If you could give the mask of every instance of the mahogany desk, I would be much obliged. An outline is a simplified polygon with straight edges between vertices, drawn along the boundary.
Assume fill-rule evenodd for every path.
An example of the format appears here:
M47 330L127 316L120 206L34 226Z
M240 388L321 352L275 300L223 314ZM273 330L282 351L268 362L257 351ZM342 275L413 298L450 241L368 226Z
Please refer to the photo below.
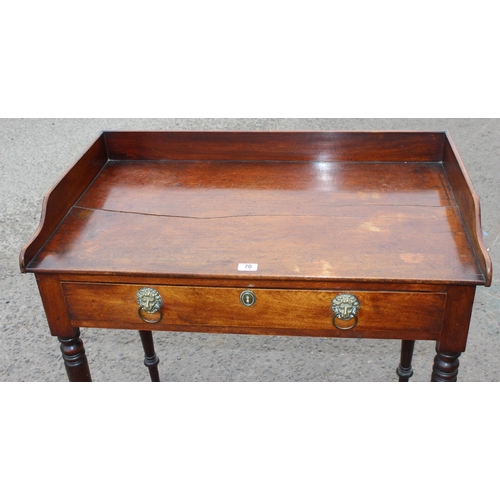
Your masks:
M482 239L479 200L449 135L444 132L104 132L45 196L39 229L20 253L21 271L35 273L51 334L58 337L70 381L91 381L79 327L139 329L152 379L159 380L152 330L222 333L402 339L399 381L409 381L414 340L437 341L432 381L456 381L459 355L465 350L476 285L491 285L492 265Z

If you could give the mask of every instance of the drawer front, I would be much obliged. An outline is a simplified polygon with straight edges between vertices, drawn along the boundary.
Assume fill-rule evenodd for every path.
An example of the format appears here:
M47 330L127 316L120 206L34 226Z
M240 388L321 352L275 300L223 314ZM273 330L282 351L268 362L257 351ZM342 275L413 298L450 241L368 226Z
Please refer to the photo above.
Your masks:
M69 315L73 326L111 328L221 332L304 335L343 337L404 338L404 332L412 333L411 337L417 339L436 339L442 327L446 294L429 292L339 291L225 288L205 287L107 284L66 282L62 284ZM360 304L355 318L348 320L336 319L337 328L333 323L332 301L341 294L354 295ZM161 298L161 307L155 312L148 314L147 307L139 308L137 297L138 291L145 288L153 288Z

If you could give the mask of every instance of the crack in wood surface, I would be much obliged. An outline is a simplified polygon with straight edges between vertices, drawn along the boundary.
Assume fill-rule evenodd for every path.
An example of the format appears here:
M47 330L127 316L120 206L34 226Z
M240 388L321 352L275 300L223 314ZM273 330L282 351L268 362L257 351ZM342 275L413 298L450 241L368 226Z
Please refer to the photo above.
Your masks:
M181 218L203 220L220 219L260 217L264 218L273 217L313 217L336 218L352 218L365 219L365 215L336 215L312 214L240 214L221 216L196 216L152 213L122 210L116 210L101 208L92 208L75 205L74 208L90 211L100 211L114 213L138 215L171 218ZM436 215L426 216L415 216L407 217L400 215L392 216L376 216L374 217L385 219L436 219ZM403 208L409 207L420 208L449 208L456 209L452 206L404 205L382 205L369 205L380 207L400 206ZM335 207L342 207L357 206L359 205L339 205Z

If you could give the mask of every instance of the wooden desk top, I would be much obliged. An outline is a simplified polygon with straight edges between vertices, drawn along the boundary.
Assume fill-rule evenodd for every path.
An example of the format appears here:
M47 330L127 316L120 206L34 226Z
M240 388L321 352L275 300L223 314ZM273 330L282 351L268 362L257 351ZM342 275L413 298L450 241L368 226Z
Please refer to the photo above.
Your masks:
M449 137L444 133L407 132L386 133L298 132L261 133L185 132L131 133L105 132L46 197L40 229L21 254L21 268L30 272L81 273L188 278L308 280L468 284L488 285L491 281L491 261L485 249L480 228L479 202L466 172ZM240 263L258 263L257 272L237 271Z

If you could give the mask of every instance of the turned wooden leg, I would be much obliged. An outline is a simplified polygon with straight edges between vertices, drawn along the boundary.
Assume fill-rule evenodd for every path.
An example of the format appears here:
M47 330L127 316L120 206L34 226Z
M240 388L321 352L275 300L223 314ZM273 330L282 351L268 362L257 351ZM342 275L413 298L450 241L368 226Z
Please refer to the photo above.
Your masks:
M433 370L431 380L433 382L456 382L458 373L459 363L458 359L462 352L443 352L439 350L439 344L436 344L436 351L437 353L434 360Z
M401 347L401 354L400 363L396 371L399 377L399 382L408 382L410 377L413 375L413 372L411 364L412 360L415 342L414 340L402 340Z
M152 331L145 331L141 330L139 331L144 350L145 355L144 362L145 366L149 368L150 375L152 382L160 382L158 367L159 359L155 352Z
M80 332L78 328L73 328L75 336L70 338L58 337L62 354L68 377L70 382L92 382L91 377L83 342L80 338Z

